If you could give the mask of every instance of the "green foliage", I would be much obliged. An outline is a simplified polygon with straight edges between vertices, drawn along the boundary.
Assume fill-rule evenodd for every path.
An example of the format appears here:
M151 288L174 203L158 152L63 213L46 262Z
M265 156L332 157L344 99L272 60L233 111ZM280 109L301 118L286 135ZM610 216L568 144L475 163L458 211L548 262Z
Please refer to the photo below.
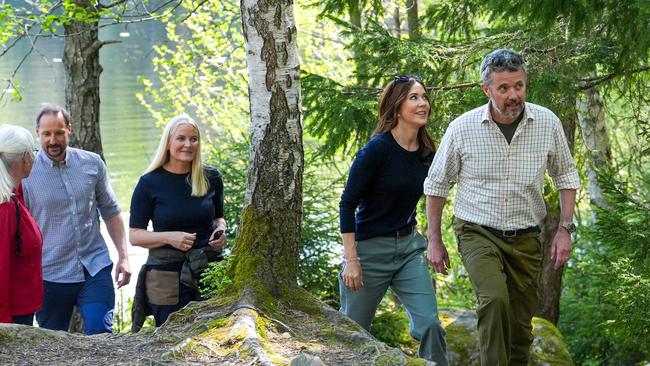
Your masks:
M329 159L323 159L312 149L306 149L303 191L303 222L301 235L302 241L299 264L299 284L320 299L328 303L335 308L339 307L338 273L340 269L341 248L339 232L338 216L338 203L344 184L345 172L341 170L342 163Z
M200 292L202 297L207 298L213 297L219 294L220 291L233 283L232 279L227 274L227 268L230 261L234 260L234 256L230 255L228 259L217 262L213 262L209 263L207 268L202 273L200 281Z
M647 265L640 268L632 263L629 258L622 258L613 263L613 268L616 275L613 288L605 292L605 297L613 303L614 315L612 320L607 323L606 328L614 339L625 339L628 347L632 349L637 349L647 357L650 353L650 272Z
M305 74L302 80L302 86L304 87L303 100L306 124L305 131L311 135L324 138L326 142L320 150L328 156L334 156L339 149L344 153L349 153L357 150L368 141L377 121L377 100L378 90L368 90L364 92L355 91L330 79L314 74Z
M384 298L380 304L377 311L376 316L372 323L370 331L377 339L394 347L399 347L412 355L417 353L419 343L410 336L409 321L408 317L402 305L394 301L390 292Z
M560 325L575 360L579 363L593 365L600 364L613 365L626 364L650 359L649 309L650 293L650 273L648 269L650 262L650 238L647 234L647 224L650 220L650 174L648 170L648 155L638 151L631 151L631 156L627 163L614 170L601 170L599 176L609 207L603 209L595 208L596 221L581 230L581 239L575 246L579 248L575 262L565 277L566 290L562 300L562 309ZM642 142L646 147L648 139Z

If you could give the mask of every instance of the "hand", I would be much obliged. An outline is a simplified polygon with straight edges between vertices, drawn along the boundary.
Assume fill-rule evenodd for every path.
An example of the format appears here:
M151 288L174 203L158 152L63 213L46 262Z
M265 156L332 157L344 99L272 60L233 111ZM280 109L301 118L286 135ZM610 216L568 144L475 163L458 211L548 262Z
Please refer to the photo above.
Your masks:
M430 266L438 273L447 274L447 269L450 268L450 261L448 253L442 241L438 240L429 240L427 252L427 260Z
M130 283L131 273L129 264L128 257L119 258L115 269L115 281L119 288L120 288Z
M557 270L563 266L567 262L571 255L572 249L571 236L568 231L563 228L559 228L556 234L552 243L551 254L551 259L555 261L554 269Z
M185 252L191 249L196 238L196 233L189 233L177 231L169 232L168 235L167 242L175 248Z
M358 259L354 259L346 262L342 276L343 281L346 287L347 287L353 291L358 291L364 286L363 281L362 271L360 263Z
M219 249L225 246L226 242L226 237L225 230L222 228L217 227L213 232L211 236L210 237L208 244L212 247L216 249Z

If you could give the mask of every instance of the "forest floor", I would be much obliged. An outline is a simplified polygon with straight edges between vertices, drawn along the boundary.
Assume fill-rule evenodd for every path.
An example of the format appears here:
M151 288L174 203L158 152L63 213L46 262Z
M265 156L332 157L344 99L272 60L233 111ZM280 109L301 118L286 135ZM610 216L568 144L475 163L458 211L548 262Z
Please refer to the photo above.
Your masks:
M114 334L87 336L18 325L0 325L0 365L288 365L296 358L302 359L300 365L381 365L426 364L424 360L417 360L404 355L401 351L387 346L379 342L358 326L331 309L322 308L316 315L293 309L282 309L282 320L272 318L251 306L233 303L220 305L207 301L189 306L175 314L159 329L146 329L134 335Z

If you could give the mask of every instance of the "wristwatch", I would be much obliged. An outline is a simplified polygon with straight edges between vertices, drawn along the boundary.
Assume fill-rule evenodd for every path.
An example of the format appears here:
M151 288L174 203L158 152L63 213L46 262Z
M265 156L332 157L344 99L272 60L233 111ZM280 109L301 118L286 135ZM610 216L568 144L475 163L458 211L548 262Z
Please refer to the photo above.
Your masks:
M574 222L570 221L560 221L559 226L559 227L563 228L570 234L574 233L576 230L576 226Z

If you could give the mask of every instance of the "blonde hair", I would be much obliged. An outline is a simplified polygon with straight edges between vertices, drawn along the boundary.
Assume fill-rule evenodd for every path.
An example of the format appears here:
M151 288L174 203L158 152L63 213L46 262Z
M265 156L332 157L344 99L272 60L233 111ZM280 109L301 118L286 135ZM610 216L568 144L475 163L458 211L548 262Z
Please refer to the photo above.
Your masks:
M199 143L196 154L192 162L191 169L191 173L188 177L188 183L192 188L191 196L197 197L201 197L207 194L209 185L204 173L201 155L201 137L200 130L197 124L191 117L186 114L180 114L168 122L163 133L155 155L145 172L151 172L161 167L170 160L169 146L170 141L176 130L180 125L185 124L191 125L196 129L199 139Z
M34 140L29 131L22 127L10 125L5 125L0 127L0 203L4 203L10 200L13 194L12 191L16 183L10 173L10 169L16 161L20 160L25 152L31 152L34 147Z

